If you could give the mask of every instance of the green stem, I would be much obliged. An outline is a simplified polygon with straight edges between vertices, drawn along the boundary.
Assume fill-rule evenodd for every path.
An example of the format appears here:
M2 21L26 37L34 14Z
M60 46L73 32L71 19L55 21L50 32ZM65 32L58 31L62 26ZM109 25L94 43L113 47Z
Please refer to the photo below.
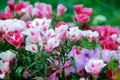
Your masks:
M62 79L65 80L66 80L65 77L65 72L63 68L62 71Z

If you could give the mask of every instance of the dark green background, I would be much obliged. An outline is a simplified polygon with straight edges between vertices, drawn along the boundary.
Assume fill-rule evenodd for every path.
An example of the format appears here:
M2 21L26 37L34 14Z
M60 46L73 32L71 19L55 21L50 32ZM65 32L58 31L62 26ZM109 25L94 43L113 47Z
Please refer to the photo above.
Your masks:
M28 1L32 4L34 4L36 2L44 2L52 5L53 10L55 11L57 6L57 4L61 3L66 6L68 10L67 11L63 16L63 19L66 21L72 21L72 17L74 12L73 10L73 6L76 4L83 4L85 8L86 7L90 7L93 8L93 13L90 21L92 21L93 17L97 15L103 15L107 17L107 21L108 22L104 23L112 26L120 26L120 0L25 0L23 1ZM0 0L0 12L3 12L8 0ZM15 0L15 2L18 2L18 0Z

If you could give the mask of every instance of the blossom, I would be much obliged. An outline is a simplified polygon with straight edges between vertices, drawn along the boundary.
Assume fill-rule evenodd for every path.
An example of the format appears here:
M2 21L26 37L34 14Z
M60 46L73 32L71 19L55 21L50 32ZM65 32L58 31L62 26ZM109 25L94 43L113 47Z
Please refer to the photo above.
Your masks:
M79 48L74 48L74 46L71 51L70 51L68 55L69 57L73 57L75 61L77 69L77 73L80 74L81 74L81 72L84 68L84 67L88 62L89 60L94 59L99 59L100 57L100 50L98 48L92 49L94 50L89 50L84 48L81 50L77 49ZM73 72L75 73L74 69L74 67L72 71ZM71 69L72 69L72 68L71 67Z
M8 49L8 51L0 53L0 58L5 62L11 62L13 59L13 57L14 59L16 55L10 51Z
M40 31L46 32L48 29L50 25L51 21L51 19L45 19L47 18L39 19L37 18L33 20L30 25L31 28L36 28L40 29Z
M73 47L71 51L70 51L68 55L69 57L73 57L75 61L77 72L77 74L81 75L82 73L81 72L84 68L84 60L83 62L84 59L81 55L81 51L77 48ZM68 71L74 73L76 72L74 68L72 67L74 66L72 66L68 68Z
M55 32L58 34L60 34L59 37L61 44L63 44L66 38L66 34L68 30L68 25L64 24L61 24L61 25L55 28Z
M48 39L46 44L44 46L45 50L49 52L50 52L55 48L58 46L59 46L60 42L60 40L58 38L54 37L49 39Z
M73 19L75 19L73 20L79 23L79 24L83 24L87 22L88 22L90 17L88 15L84 14L80 14L78 15L74 15Z
M78 79L81 80L88 80L88 77L87 79L83 78Z
M89 61L85 66L85 68L86 72L91 73L96 79L99 75L99 74L101 71L106 65L103 61L104 60L96 60L93 59L89 60Z
M83 36L88 37L86 38L90 41L95 40L99 38L99 33L96 31L87 30L83 31Z
M45 34L46 40L47 40L55 36L55 31L52 29L48 29L50 30L47 30Z
M79 23L79 24L83 24L89 21L90 16L92 12L92 9L90 8L83 8L83 6L81 5L76 5L74 6L74 10L75 14L73 18L74 20L75 21Z
M24 30L26 27L25 22L21 20L15 19L8 19L6 20L1 20L1 21L0 24L1 22L0 28L3 30L4 34L5 35L9 35L7 34L12 33L16 31L20 32Z
M64 22L62 21L58 23L55 25L55 28L57 28L61 26L62 25L68 25Z
M99 27L95 27L95 29L99 34L99 42L103 49L106 49L113 50L117 49L118 45L118 30L120 30L116 27L112 28L111 27L106 25L107 26Z
M102 49L103 49L116 50L118 47L118 45L116 41L106 38L107 39L101 40L100 39L99 43L102 47Z
M112 40L117 41L118 39L118 38L117 34L112 34L111 37Z
M57 74L60 74L60 71L56 71L48 77L48 80L58 80L58 78Z
M113 60L118 60L119 59L119 55L118 55L117 51L113 50L102 50L102 58L104 62L109 62L111 58Z
M0 61L0 78L3 79L8 71L9 71L9 62L3 62L1 59Z
M35 36L27 36L26 39L26 44L34 44L40 42L41 40L38 35L33 35Z
M35 52L36 54L37 50L37 45L33 44L30 44L25 46L25 50L33 52Z
M34 14L35 17L42 18L51 18L52 9L51 5L43 3L37 3L39 2L35 3L35 6L36 10Z
M91 50L90 50L83 48L81 51L81 56L83 59L84 64L85 64L91 59L99 59L100 57L100 52L99 48L96 47L95 49Z
M22 16L21 17L22 20L31 20L33 16L34 17L33 13L32 15L33 10L33 6L31 5L29 5L27 6L21 10L21 13L25 14Z
M81 30L80 31L78 27L73 27L69 28L69 31L67 31L67 36L69 40L70 38L70 41L78 41L82 35L82 31Z
M17 13L18 12L20 11L28 5L30 3L25 2L21 2L23 1L19 2L18 4L15 4L14 9Z
M60 3L57 7L57 15L58 17L62 15L67 9L61 4Z
M117 40L117 41L120 45L120 36Z
M105 40L103 39L112 38L110 37L114 34L118 35L118 30L120 30L116 27L112 27L106 25L106 26L99 27L101 26L95 27L95 30L99 33L100 37L100 40Z
M26 79L30 77L30 73L28 71L24 71L23 73L23 77Z
M76 14L80 14L83 7L83 5L75 5L74 8L74 10Z
M0 13L0 19L4 20L7 19L14 17L11 15L13 14L6 12L8 13Z
M8 35L6 36L6 40L11 44L17 48L19 48L21 44L23 41L24 36L20 33L19 32L15 32L15 33L12 34L14 35Z

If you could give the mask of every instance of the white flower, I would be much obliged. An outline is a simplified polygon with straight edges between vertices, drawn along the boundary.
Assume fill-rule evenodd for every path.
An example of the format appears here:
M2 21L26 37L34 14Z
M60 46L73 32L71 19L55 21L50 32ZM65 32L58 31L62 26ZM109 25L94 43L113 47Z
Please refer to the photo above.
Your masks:
M55 36L55 31L52 29L50 29L46 31L45 35L46 39L48 39L54 36Z
M3 79L5 76L5 74L0 74L0 78Z
M25 50L33 52L35 52L36 54L37 50L37 45L33 44L29 44L31 45L26 45L25 48Z
M86 30L87 31L83 31L83 36L87 37L87 39L91 41L94 40L98 39L99 35L100 34L96 31Z
M71 41L75 41L79 40L82 35L82 31L78 29L80 28L77 27L73 27L69 28L69 31L67 31L67 36L70 40Z
M25 29L26 29L26 25L24 21L15 19L9 19L5 20L2 20L0 23L1 25L0 26L5 33L5 34L9 34L7 33L17 31L21 31Z
M58 33L63 33L67 32L68 28L68 25L60 25L60 26L55 28L55 32Z
M16 55L10 51L8 49L8 51L0 53L0 58L4 61L12 61L13 59L13 57L14 59Z
M111 36L112 40L117 41L118 39L118 38L117 34L112 34Z
M102 61L104 60L97 60L91 59L85 66L85 68L86 72L91 73L94 77L98 77L100 72L101 72L101 70L107 65Z
M117 41L120 45L120 36L117 40Z
M61 35L59 37L61 43L63 44L66 38L66 34L68 30L68 25L60 25L60 26L55 28L56 35L57 34Z
M44 47L46 51L51 52L55 47L59 46L60 42L60 40L58 38L54 37L49 39L48 40L45 46Z
M22 34L26 35L27 36L33 36L37 34L39 34L40 30L39 30L35 28L30 28L28 29L27 29L23 31L22 30Z
M44 32L46 32L48 29L50 25L51 21L51 19L47 19L45 18L41 19L35 18L37 19L34 19L30 25L30 27L35 28L37 28Z
M2 60L0 60L0 68L1 74L0 72L0 77L2 80L5 76L5 75L9 70L9 62L4 62L4 64Z

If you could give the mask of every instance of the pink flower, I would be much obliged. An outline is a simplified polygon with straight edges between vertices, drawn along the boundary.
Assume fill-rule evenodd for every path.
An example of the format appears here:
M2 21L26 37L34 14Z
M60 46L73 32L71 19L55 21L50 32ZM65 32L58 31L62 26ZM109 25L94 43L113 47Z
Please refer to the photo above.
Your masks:
M7 12L8 13L0 13L0 19L4 20L7 19L12 18L12 14Z
M9 0L8 2L8 6L12 12L14 9L14 0Z
M57 16L59 17L67 10L65 6L64 8L64 5L60 4L57 6Z
M99 33L97 31L85 30L87 31L83 31L83 36L84 36L90 41L95 40L99 38Z
M58 38L54 37L49 39L48 40L45 46L44 47L46 51L50 52L55 48L58 46L59 46L60 42Z
M116 27L113 28L109 26L105 26L101 27L95 27L95 29L99 34L99 42L101 45L103 49L107 49L112 50L117 49L118 45L117 38L118 34L118 30L120 30Z
M105 38L107 39L103 40L100 40L99 42L103 49L105 49L114 50L118 48L118 46L117 42L110 39Z
M90 16L92 13L92 8L84 8L81 10L81 14L82 13L86 14Z
M8 71L9 71L9 62L3 62L1 59L0 61L0 78L3 79Z
M48 29L50 30L47 30L45 34L46 40L47 40L55 36L55 31L52 29Z
M61 26L62 25L68 25L64 22L62 21L58 23L55 25L55 28L57 28Z
M29 5L27 6L21 10L21 13L25 14L22 16L21 17L22 20L29 20L33 19L31 18L35 16L32 15L33 10L33 6L31 5Z
M52 9L51 5L50 5L43 3L37 3L39 2L35 3L36 11L34 14L35 17L42 18L51 18L52 10Z
M71 41L78 41L82 35L82 31L78 29L80 28L76 27L73 27L68 29L70 30L68 31L67 32L67 36L70 40Z
M61 44L63 44L66 38L66 34L68 30L68 25L64 25L66 24L62 25L61 23L61 25L55 28L55 32L58 34L60 34L59 37Z
M8 35L6 36L6 40L11 44L15 46L17 48L19 48L22 42L24 37L21 33L17 32L13 33L12 35Z
M84 14L80 14L78 15L74 15L74 19L73 17L74 21L75 21L79 23L83 24L87 22L88 22L90 17L88 15Z
M0 53L0 58L5 62L11 62L13 59L13 57L14 59L16 55L10 51L8 49L8 51Z
M99 75L99 74L101 71L106 65L103 61L104 60L95 60L91 59L85 66L85 68L86 72L91 73L96 79Z
M76 5L75 4L74 9L75 14L73 18L74 20L75 21L82 25L83 24L89 21L90 16L92 13L92 9L90 8L83 8L83 6L81 5Z
M16 12L19 12L24 8L29 5L29 2L25 2L21 1L17 4L15 4L14 9Z
M31 21L27 21L26 24L26 28L30 28Z
M83 5L76 5L75 4L74 9L75 14L80 14L83 7Z
M99 33L100 37L100 41L102 39L110 38L113 34L116 35L114 34L118 35L118 29L119 31L118 27L112 27L105 25L107 26L103 26L95 27L95 30Z
M57 74L60 74L60 71L55 71L54 73L50 74L50 75L47 80L58 80L58 78Z

